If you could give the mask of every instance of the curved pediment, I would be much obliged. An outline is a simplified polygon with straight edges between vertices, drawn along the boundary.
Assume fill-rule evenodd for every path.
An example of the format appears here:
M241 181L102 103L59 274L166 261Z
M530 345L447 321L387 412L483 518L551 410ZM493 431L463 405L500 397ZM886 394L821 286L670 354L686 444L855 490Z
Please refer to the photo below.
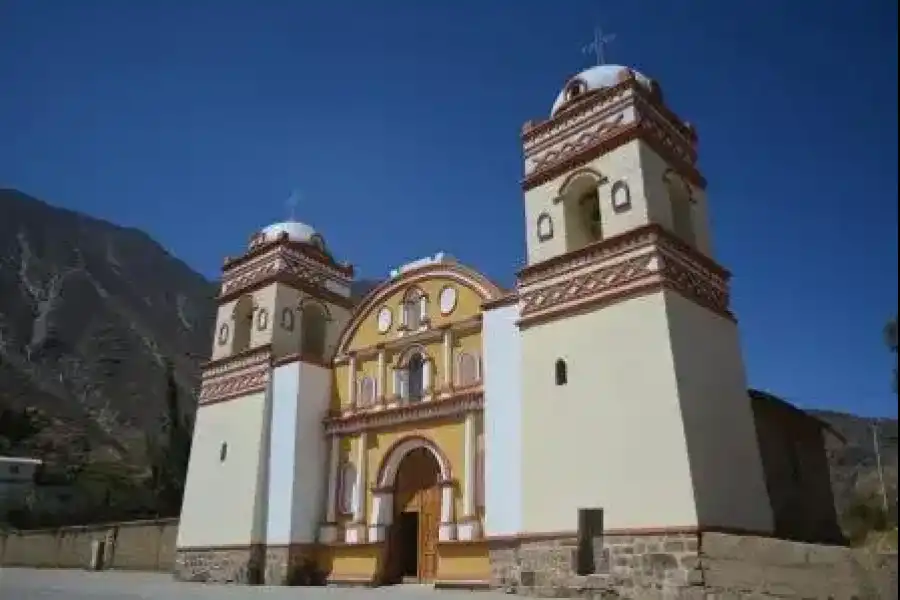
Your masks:
M384 343L401 335L404 327L403 303L422 302L428 328L434 329L448 324L473 318L480 314L482 303L500 298L503 294L502 289L477 271L457 263L437 263L423 266L406 272L379 285L363 298L339 340L337 356Z

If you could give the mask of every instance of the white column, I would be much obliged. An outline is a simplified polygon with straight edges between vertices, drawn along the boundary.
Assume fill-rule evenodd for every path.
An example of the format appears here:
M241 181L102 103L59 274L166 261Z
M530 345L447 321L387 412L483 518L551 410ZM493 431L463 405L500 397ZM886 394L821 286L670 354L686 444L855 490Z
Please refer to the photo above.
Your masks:
M433 375L432 377L433 364L430 359L424 362L422 371L423 395L425 399L429 398L431 394Z
M453 485L451 481L442 482L441 495L441 516L439 528L439 541L449 541L455 539L456 535L456 530L453 511L454 506Z
M321 527L320 532L319 541L323 543L332 543L336 541L337 533L336 521L337 483L339 462L340 438L336 435L331 435L330 440L327 493L326 521Z
M355 409L357 402L357 387L356 383L357 361L356 356L351 354L349 359L348 374L348 399L350 408Z
M345 528L345 543L363 543L365 539L366 483L367 479L366 466L367 432L364 431L359 435L355 462L356 470L356 478L354 488L353 517L352 522Z
M424 294L419 297L420 329L429 320L428 309L428 301Z
M449 390L453 385L452 352L453 333L451 329L448 328L443 331L443 349L442 356L443 360L444 388Z
M359 442L357 450L357 468L355 490L356 496L354 506L354 523L364 523L366 506L366 491L367 473L366 454L368 438L367 432L363 431L359 437Z
M376 396L379 400L383 404L383 399L387 396L386 391L386 357L384 349L380 349L378 353L377 391Z
M476 460L476 444L474 413L470 412L466 414L464 425L464 472L463 495L463 516L457 527L459 540L471 540L477 538L479 534L479 523L475 508Z
M372 543L384 541L386 537L387 526L391 524L393 497L392 493L387 490L377 490L373 496L373 508L370 517L368 535L368 541Z
M475 438L474 413L468 412L465 417L464 426L464 478L463 511L465 518L474 515L475 456Z

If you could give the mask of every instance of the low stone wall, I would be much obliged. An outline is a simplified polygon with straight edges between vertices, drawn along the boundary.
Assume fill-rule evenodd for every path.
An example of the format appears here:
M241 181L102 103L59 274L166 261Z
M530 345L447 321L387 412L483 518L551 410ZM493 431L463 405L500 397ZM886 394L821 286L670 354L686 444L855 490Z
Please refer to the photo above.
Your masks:
M760 537L713 533L674 533L650 535L608 535L594 541L595 566L591 575L575 574L577 546L575 537L537 540L514 540L491 542L491 587L528 596L551 597L660 599L685 599L790 598L842 600L897 599L897 555L880 555L838 546L826 546Z
M175 578L181 581L252 584L261 583L265 559L265 547L260 545L230 547L177 549L174 570Z
M86 568L90 567L92 542L105 541L104 568L150 571L171 571L174 565L175 551L178 523L177 519L154 520L72 527L67 527L51 530L24 531L0 534L0 565L48 568Z

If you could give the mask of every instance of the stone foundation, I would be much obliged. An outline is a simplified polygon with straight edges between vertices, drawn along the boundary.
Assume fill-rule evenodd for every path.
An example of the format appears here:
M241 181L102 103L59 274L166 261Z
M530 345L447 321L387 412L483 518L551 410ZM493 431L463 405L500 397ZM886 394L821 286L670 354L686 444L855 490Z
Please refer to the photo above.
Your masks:
M490 553L492 587L529 596L546 597L609 597L639 598L646 597L647 592L662 592L668 595L698 584L698 558L699 538L697 534L676 533L667 535L639 536L607 536L594 541L595 562L592 574L576 575L577 553L576 537L492 543Z
M653 535L608 535L594 541L595 564L592 574L576 575L577 547L575 536L547 539L491 541L491 587L526 596L553 597L710 600L715 599L799 599L858 600L897 597L897 556L876 554L844 547L803 543L762 537L716 533L678 533Z
M263 564L265 557L264 548L261 544L252 546L178 549L176 552L174 574L175 579L183 581L252 584L259 583L262 578Z
M312 544L299 544L272 546L259 545L235 547L177 549L174 574L177 580L198 582L277 585L323 585L326 578L315 561L317 547Z
M294 544L281 546L267 546L265 556L264 583L268 585L323 585L325 581L325 574L321 572L316 561L316 546L312 544Z

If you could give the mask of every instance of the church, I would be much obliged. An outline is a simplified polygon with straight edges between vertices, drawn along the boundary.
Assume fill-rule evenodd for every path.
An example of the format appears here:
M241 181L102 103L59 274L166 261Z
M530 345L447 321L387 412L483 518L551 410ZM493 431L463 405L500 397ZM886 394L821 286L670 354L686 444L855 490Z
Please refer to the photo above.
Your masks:
M360 300L351 294L354 271L312 226L294 221L273 224L254 234L242 255L224 260L211 359L205 364L177 543L176 577L187 580L282 584L322 580L343 584L382 585L406 581L501 586L510 579L541 571L540 558L569 547L590 527L594 537L689 554L701 531L725 531L813 540L838 536L824 448L825 425L771 395L748 391L736 317L730 310L728 270L716 261L711 240L705 180L698 167L698 133L667 106L659 83L627 66L597 65L567 80L544 120L526 122L522 130L525 263L510 290L441 252L399 267ZM604 563L605 548L597 548L590 564ZM630 563L616 562L605 569L631 569Z

